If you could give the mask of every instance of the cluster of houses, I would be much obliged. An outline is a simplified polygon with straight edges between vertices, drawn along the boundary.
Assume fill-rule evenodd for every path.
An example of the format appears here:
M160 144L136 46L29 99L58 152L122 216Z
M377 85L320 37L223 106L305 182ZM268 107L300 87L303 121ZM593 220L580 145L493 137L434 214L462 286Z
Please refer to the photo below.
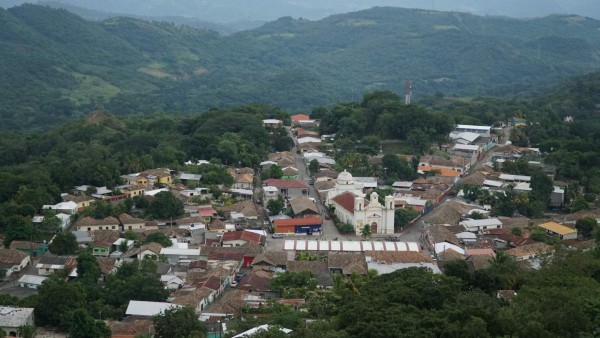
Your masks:
M448 156L424 156L419 159L420 179L393 183L394 194L380 197L374 190L381 187L378 178L356 177L346 171L338 172L332 169L336 161L319 151L334 135L321 135L309 129L319 124L307 115L292 115L292 129L298 153L286 152L271 153L259 168L264 172L275 164L282 168L283 177L263 180L261 187L255 187L256 174L253 168L229 168L234 184L224 192L234 198L234 203L220 206L210 202L214 199L207 188L198 188L202 181L201 175L160 168L122 176L124 184L114 188L82 186L62 195L62 202L42 208L55 211L61 222L60 230L73 232L80 247L89 248L98 261L103 277L115 271L123 262L140 260L149 255L163 257L157 264L157 274L170 295L166 302L129 301L124 321L108 322L114 335L127 337L152 330L152 316L170 308L190 305L215 333L226 330L223 322L238 314L242 306L259 307L271 298L294 307L305 301L282 299L270 288L270 280L280 271L310 271L315 274L320 288L333 288L333 275L367 274L369 268L384 273L415 266L428 267L437 274L445 262L456 259L464 260L474 269L482 269L490 265L496 251L501 250L534 268L553 252L553 247L528 238L533 223L525 217L489 217L489 208L452 201L441 202L443 197L459 182L497 191L513 186L516 191L530 191L530 176L499 174L489 166L465 176L484 151L497 141L490 127L458 125L450 136L452 144L447 147ZM32 292L53 272L67 270L71 279L77 279L77 263L74 256L56 256L47 252L47 243L14 240L9 248L0 250L0 269L6 271L5 278ZM317 235L322 233L323 219L334 215L339 221L352 225L357 236L367 224L374 237L394 234L395 210L409 207L424 215L421 242L309 240L291 237L297 235ZM102 219L76 216L98 199L116 204L126 198L140 196L151 200L161 191L171 192L185 203L185 217L165 220L145 220L128 213ZM590 215L600 221L600 214L586 212L538 222L534 226L544 229L548 235L576 246L577 232L574 228L576 220ZM282 198L292 212L268 217L274 233L285 237L282 251L265 251L266 234L263 230L262 213L258 205ZM8 323L33 323L32 310L3 307L0 311L0 326L10 335L17 329ZM520 158L526 150L506 146L496 148L492 158L498 169L507 160ZM173 244L167 247L144 239L157 232L166 235ZM564 190L556 186L549 206L561 207L564 202ZM320 169L305 180L302 172L315 159ZM263 120L265 128L275 128L284 124L279 120ZM126 231L136 232L140 245L123 237ZM189 161L189 165L202 165L207 161ZM43 216L34 216L34 223L42 223ZM433 255L422 254L425 244ZM512 228L521 228L521 235L515 235ZM539 170L552 170L539 164Z
M539 268L541 263L550 257L554 251L553 247L542 242L537 242L530 238L531 233L536 229L542 229L548 237L554 237L565 245L584 249L590 245L589 241L578 240L578 232L574 227L577 220L586 217L591 217L600 221L600 211L586 211L564 216L539 220L531 220L523 216L515 217L489 217L489 211L477 206L456 201L447 201L422 218L426 226L422 231L421 238L427 245L441 267L445 262L457 259L465 260L474 269L484 269L490 265L498 250L502 251L531 268Z

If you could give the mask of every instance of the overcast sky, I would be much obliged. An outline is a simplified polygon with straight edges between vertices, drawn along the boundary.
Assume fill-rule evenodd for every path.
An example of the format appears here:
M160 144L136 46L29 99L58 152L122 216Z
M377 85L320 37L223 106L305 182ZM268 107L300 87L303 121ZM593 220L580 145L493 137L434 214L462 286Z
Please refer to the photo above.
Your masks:
M59 0L63 3L107 12L154 16L174 15L194 17L213 22L229 22L243 20L273 20L283 16L303 17L309 19L319 19L333 14L342 13L364 9L376 6L390 6L467 12L483 15L501 15L515 17L537 17L552 14L578 14L600 19L600 0ZM0 0L0 5L9 6L18 3L27 2L22 0Z

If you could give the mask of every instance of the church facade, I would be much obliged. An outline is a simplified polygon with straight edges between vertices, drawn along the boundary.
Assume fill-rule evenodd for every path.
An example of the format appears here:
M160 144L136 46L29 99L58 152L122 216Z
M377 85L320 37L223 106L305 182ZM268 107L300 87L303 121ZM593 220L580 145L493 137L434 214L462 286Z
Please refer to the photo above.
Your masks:
M385 196L383 205L379 200L379 196L376 192L372 192L368 201L365 200L364 194L359 186L355 184L351 174L345 171L339 175L336 187L329 192L327 198L327 204L335 206L335 216L342 222L351 224L354 227L356 235L361 235L361 232L366 225L370 226L371 234L394 234L394 219L395 205L393 196Z

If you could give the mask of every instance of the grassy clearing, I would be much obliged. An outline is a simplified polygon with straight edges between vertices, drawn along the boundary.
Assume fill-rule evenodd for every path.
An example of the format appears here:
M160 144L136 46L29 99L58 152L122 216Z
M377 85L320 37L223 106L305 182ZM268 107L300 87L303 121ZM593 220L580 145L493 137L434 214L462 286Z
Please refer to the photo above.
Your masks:
M163 78L175 80L177 78L176 77L162 70L163 66L162 64L158 63L152 63L147 66L138 68L137 71L157 78Z
M77 73L71 73L78 81L78 87L70 91L68 96L75 104L87 104L94 101L97 102L105 101L117 95L121 90L117 87L99 77L95 76Z

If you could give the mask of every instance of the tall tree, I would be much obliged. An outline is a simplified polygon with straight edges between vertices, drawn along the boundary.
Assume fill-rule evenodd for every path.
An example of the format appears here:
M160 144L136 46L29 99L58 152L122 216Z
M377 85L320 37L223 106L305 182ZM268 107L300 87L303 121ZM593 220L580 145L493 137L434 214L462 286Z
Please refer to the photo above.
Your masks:
M582 218L576 221L576 228L584 239L588 239L592 237L593 232L598 229L598 222L594 218L587 216L589 217Z
M101 270L97 260L95 256L88 252L84 250L77 258L77 273L78 279L87 283L92 284L96 284L101 276Z
M43 284L38 287L37 303L35 307L35 317L36 325L41 326L51 326L58 327L63 330L67 330L70 325L70 316L71 312L77 309L84 309L86 306L86 296L85 291L81 284L77 283L68 283L64 274L57 272L47 279Z
M153 317L153 322L155 330L155 338L170 338L174 337L183 338L197 338L204 337L206 330L206 328L203 323L199 321L198 317L192 308L186 306L182 308L173 308L165 310L163 313Z
M111 338L111 331L103 321L97 320L90 316L85 309L78 309L72 312L70 320L71 324L69 328L69 337L74 338Z
M147 243L154 242L160 244L165 247L169 247L173 245L173 243L169 237L165 234L160 232L153 232L155 233L148 234L146 237L144 242Z
M282 197L281 196L276 199L270 200L267 204L267 208L268 210L270 215L276 215L282 212L285 207L285 203Z
M554 188L552 179L545 174L541 172L534 172L531 177L531 194L533 198L547 205L549 201Z
M54 237L52 241L48 246L48 250L52 253L56 255L72 255L76 253L79 248L76 239L75 235L71 232L62 232L64 233L59 233Z
M320 168L320 165L317 159L314 159L310 161L309 166L309 170L311 174L313 174L319 172Z
M269 169L269 178L272 178L279 179L283 176L283 172L281 167L279 165L273 164Z
M183 215L184 211L184 207L182 201L170 192L163 191L155 195L155 198L151 202L148 208L147 212L154 217L160 219L166 219Z

